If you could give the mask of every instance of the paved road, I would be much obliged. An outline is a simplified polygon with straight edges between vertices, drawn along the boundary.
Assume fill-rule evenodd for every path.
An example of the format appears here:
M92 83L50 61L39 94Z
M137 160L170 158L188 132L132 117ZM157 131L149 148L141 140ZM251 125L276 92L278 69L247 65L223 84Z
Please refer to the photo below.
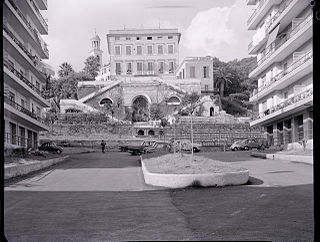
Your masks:
M107 154L96 153L72 155L68 161L53 168L12 184L8 184L5 190L5 230L8 241L92 241L121 240L261 240L313 240L313 166L281 161L274 161L251 158L247 152L231 153L208 153L204 155L248 168L254 185L225 187L221 188L193 188L174 190L151 187L144 183L138 158L125 153L112 152Z

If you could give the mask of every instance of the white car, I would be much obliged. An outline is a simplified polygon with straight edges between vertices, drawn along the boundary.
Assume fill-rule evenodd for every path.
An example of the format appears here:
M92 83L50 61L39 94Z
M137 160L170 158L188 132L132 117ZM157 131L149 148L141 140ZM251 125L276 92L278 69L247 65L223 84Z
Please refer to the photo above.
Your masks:
M180 149L180 141L181 143L181 149L184 151L191 151L192 144L190 140L175 140L174 145L172 141L171 145L171 149L172 151L174 146L176 147L176 151L179 151ZM200 152L200 146L198 144L194 143L193 144L193 152Z

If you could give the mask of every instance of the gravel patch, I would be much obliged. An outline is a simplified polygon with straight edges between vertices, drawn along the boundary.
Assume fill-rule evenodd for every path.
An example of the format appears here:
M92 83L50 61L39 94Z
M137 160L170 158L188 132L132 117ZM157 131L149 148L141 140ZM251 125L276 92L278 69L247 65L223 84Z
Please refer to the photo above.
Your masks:
M166 154L166 155L155 157L148 159L144 160L146 166L149 172L155 173L172 174L201 174L214 173L229 172L244 171L247 169L240 167L236 167L219 161L213 160L209 158L201 156L194 156L186 154L181 155L179 154Z

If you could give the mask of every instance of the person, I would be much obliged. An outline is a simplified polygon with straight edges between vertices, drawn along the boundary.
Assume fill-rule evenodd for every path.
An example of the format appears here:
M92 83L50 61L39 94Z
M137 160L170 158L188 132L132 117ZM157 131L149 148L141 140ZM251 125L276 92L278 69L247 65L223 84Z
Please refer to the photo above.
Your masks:
M105 153L105 148L106 144L104 140L103 139L101 143L102 153Z

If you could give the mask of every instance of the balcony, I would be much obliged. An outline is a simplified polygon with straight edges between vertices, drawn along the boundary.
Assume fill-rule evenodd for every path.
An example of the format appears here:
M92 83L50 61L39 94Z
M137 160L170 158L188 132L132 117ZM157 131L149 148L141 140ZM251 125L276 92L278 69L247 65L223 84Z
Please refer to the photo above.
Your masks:
M296 50L300 45L304 43L311 38L313 34L312 31L312 22L313 16L309 16L302 21L302 22L289 32L283 34L284 37L281 39L278 38L274 41L266 48L266 52L258 61L256 65L252 69L248 78L255 77L268 67L270 65L275 62L279 62L284 58L290 53Z
M18 51L19 53L18 49L22 51L22 53L20 52L30 66L36 70L35 73L37 77L41 80L46 78L46 74L42 71L41 70L41 64L40 66L41 59L39 58L35 55L33 56L27 49L22 42L19 41L17 37L13 34L5 24L3 24L4 36L14 48L16 50L14 51L10 48L6 48L6 44L4 44L4 48L8 51L10 52L14 52ZM9 53L13 55L16 53Z
M39 30L40 34L48 34L48 25L46 21L43 17L39 10L39 8L36 4L34 0L28 0L26 1L19 1L19 4L25 8L29 10L30 16L32 20L36 25L38 30Z
M10 112L11 117L21 123L29 127L33 128L38 131L43 130L48 130L48 127L44 122L42 118L38 116L34 113L28 110L22 106L12 100L11 100L6 96L4 96L4 100L5 116L9 114L6 115L6 112Z
M312 63L313 65L313 51L311 50L291 65L286 69L277 74L277 75L270 80L270 84L260 87L257 89L255 89L251 97L250 98L250 102L252 102L257 101L257 100L262 98L272 92L276 90L280 90L288 86L301 78L311 72L313 68Z
M16 17L16 19L11 17L12 16L4 16L5 18L12 19L12 25L15 26L17 32L21 33L25 33L26 31L31 37L31 41L30 42L39 54L41 58L49 58L49 52L47 48L47 44L45 43L40 35L37 30L33 28L31 24L24 15L23 13L18 7L12 0L6 0L5 2L7 7L11 10L12 14ZM9 12L4 11L4 13L10 14L9 13Z
M45 96L42 94L40 89L35 86L25 77L17 70L6 60L4 58L3 62L4 66L4 73L10 77L11 79L15 81L11 85L22 93L27 96L33 95L35 99L37 99L43 106L48 107L51 105L45 100Z
M266 26L264 26L258 30L253 37L253 41L250 42L248 46L248 53L251 54L256 54L257 51L265 44L267 40L269 35L268 34L268 30Z
M270 108L259 114L259 116L254 120L250 123L250 126L260 125L264 125L279 119L282 119L289 115L299 112L305 109L310 106L313 106L313 87L311 88L306 90L290 98L289 98L275 106Z
M254 30L258 25L265 15L273 5L276 5L281 3L281 0L261 0L250 17L247 22L248 30Z
M40 10L47 10L48 9L48 5L47 0L35 0L37 4L38 5Z

